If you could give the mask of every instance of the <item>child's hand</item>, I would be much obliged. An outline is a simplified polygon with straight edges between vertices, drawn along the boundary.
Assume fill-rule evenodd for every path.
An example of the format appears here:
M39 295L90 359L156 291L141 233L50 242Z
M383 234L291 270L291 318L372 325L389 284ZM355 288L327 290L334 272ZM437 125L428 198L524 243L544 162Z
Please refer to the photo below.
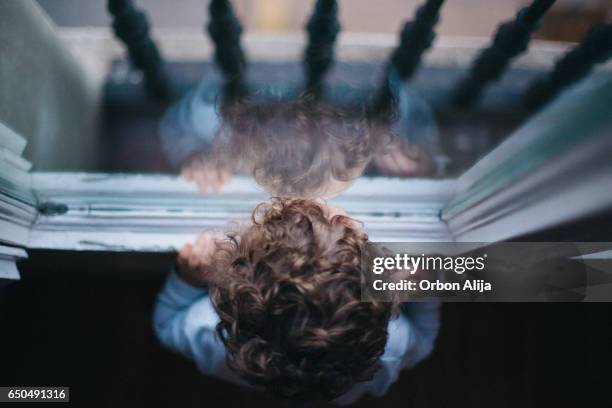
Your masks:
M207 192L209 189L213 192L219 192L221 188L231 181L232 173L221 164L220 161L213 158L208 155L198 154L188 159L181 167L181 174L186 180L195 182L201 192Z
M217 241L221 240L221 235L217 233L213 234L209 233L200 233L195 244L185 244L181 249L177 258L178 273L186 282L193 286L200 287L205 286L214 279L214 272L212 266L212 259L217 245Z
M383 175L395 177L417 177L430 175L433 171L433 163L431 157L420 147L416 145L400 139L395 141L382 152L374 156L373 161L378 171Z

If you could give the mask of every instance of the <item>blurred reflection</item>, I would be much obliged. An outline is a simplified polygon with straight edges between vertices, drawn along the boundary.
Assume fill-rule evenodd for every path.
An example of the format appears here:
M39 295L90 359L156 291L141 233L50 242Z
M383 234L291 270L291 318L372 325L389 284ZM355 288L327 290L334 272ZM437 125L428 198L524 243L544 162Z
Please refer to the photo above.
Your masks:
M160 132L165 153L170 161L187 180L195 181L201 191L218 191L236 175L250 175L271 195L317 198L329 198L340 194L367 170L367 174L397 177L430 177L443 175L446 158L441 151L438 130L431 112L425 101L409 88L402 87L395 98L393 119L382 121L369 121L363 109L337 107L306 95L290 100L272 89L261 90L256 94L230 104L222 104L219 89L212 84L204 82L169 109L162 120Z

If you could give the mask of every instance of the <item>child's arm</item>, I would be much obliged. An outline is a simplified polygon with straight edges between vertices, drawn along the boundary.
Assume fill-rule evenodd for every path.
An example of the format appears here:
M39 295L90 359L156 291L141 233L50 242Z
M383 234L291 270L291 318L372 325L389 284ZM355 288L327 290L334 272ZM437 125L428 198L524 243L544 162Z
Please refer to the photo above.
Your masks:
M225 369L225 350L221 342L216 338L215 331L219 319L207 294L206 283L212 273L208 266L215 247L215 237L202 233L194 246L188 244L180 251L177 262L178 269L171 273L158 297L153 316L155 332L161 343L167 347L193 359L203 372L223 377Z
M439 312L440 306L440 302L411 302L402 305L402 313L408 320L410 324L410 332L407 340L408 346L402 360L402 368L410 368L424 359L432 352L439 329L440 325L440 317Z
M439 132L434 116L427 102L413 89L398 82L392 86L395 92L397 115L396 119L392 126L392 132L396 137L389 146L378 152L373 158L374 165L381 174L389 176L404 177L438 176L443 174L448 158L443 154Z
M192 339L193 335L190 322L194 319L195 305L207 300L207 289L192 286L180 277L176 271L172 271L168 277L161 292L158 296L153 316L154 329L160 342L165 346L190 358L194 358ZM213 336L215 324L214 315L210 316L203 315L203 322L208 320L208 324L201 324L201 330L210 331Z
M205 192L209 190L218 191L232 179L232 171L224 162L220 154L215 151L214 142L221 125L221 117L213 96L221 92L216 86L208 82L203 82L197 89L191 92L166 112L158 127L163 149L168 160L175 168L180 168L182 176L189 181L195 182L199 190Z
M180 167L187 158L197 152L207 150L211 145L221 121L214 99L208 97L206 89L211 87L211 83L202 83L197 88L189 93L166 111L159 125L159 132L163 149L167 159L174 167Z

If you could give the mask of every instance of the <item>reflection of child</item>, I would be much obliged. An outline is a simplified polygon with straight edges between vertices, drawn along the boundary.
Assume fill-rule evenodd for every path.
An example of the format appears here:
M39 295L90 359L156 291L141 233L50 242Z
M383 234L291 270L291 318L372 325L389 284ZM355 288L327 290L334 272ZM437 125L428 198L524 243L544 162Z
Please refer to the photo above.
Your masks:
M424 303L410 304L399 314L391 303L361 302L361 255L368 238L351 219L337 209L305 199L279 199L260 206L253 213L252 225L224 240L201 234L194 246L186 245L179 254L177 271L171 274L159 296L154 315L155 330L162 343L194 360L203 373L266 390L281 398L304 400L334 400L339 403L349 403L365 393L383 395L402 369L412 367L431 352L438 329L438 305Z
M398 116L393 124L373 125L357 113L346 112L323 103L316 103L306 98L289 102L271 98L256 101L245 100L224 109L222 114L218 111L209 85L203 84L196 91L190 94L166 113L160 129L164 148L170 161L181 168L183 176L197 183L201 190L217 190L236 173L250 174L273 196L331 197L346 189L364 170L371 161L378 172L384 175L402 177L428 176L441 174L443 156L440 151L437 129L426 103L410 90L402 87L397 98Z

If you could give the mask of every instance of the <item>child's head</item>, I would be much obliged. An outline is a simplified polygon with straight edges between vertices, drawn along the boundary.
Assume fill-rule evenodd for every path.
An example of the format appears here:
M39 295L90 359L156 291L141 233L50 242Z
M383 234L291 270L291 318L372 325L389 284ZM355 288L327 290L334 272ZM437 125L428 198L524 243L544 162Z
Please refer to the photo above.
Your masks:
M219 248L216 255L219 273L224 274L223 283L211 289L212 299L221 321L216 329L227 349L229 366L239 375L253 385L262 387L280 397L307 400L332 399L344 393L355 383L369 379L377 369L377 361L383 353L387 339L387 326L393 309L389 303L361 302L361 255L368 238L351 219L311 200L295 199L278 200L258 206L253 215L253 224L226 245Z
M387 128L382 126L374 127L358 112L345 111L320 102L315 103L306 97L295 101L278 101L264 102L245 100L226 109L223 114L225 121L221 134L230 135L228 146L228 161L242 164L242 170L250 174L272 195L299 197L332 197L350 186L353 181L360 176L376 151L390 142L391 136Z

